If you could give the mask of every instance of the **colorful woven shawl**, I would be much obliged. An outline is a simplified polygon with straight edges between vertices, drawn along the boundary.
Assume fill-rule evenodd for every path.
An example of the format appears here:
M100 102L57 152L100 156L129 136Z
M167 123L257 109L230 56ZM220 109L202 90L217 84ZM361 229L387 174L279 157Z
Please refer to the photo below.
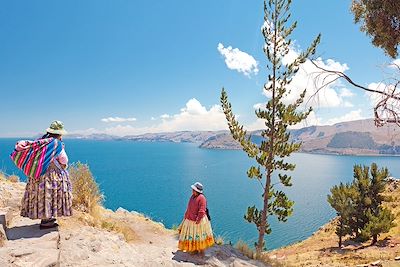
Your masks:
M33 141L23 140L17 142L15 150L11 154L10 156L18 168L22 170L27 177L32 177L37 179L45 173L51 162L59 155L63 148L63 144L60 140L53 138L48 138L44 139L40 139Z

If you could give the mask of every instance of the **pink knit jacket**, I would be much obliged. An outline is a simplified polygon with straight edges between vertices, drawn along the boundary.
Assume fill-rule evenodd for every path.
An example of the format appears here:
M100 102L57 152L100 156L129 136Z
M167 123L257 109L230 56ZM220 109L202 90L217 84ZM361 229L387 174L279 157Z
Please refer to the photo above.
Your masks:
M206 208L207 204L206 199L203 194L201 194L196 197L192 196L190 197L187 209L185 213L185 219L188 219L192 221L196 221L198 224L201 220L206 214Z

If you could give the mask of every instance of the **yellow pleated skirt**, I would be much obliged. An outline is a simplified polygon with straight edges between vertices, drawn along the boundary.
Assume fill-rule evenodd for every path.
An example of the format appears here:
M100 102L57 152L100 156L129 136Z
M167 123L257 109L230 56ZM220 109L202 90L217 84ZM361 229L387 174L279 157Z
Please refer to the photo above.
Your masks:
M212 231L211 224L206 216L200 221L199 225L195 223L197 222L186 219L185 218L179 227L180 231L179 238L178 249L187 252L201 251L206 249L214 244L214 240Z

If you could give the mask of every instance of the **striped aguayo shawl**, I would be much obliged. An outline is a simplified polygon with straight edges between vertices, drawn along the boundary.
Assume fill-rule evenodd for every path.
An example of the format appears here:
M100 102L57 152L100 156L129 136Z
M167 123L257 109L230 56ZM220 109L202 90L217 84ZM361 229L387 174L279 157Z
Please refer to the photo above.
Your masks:
M13 161L19 169L23 171L26 176L37 179L44 174L52 161L59 155L63 148L63 144L60 140L53 138L47 138L45 139L40 139L33 141L23 140L17 142L15 149L10 156Z

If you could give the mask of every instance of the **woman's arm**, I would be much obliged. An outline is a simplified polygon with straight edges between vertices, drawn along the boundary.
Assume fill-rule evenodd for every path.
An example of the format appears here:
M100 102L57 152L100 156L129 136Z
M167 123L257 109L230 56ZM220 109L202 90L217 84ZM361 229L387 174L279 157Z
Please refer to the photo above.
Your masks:
M204 196L203 195L199 195L199 207L198 214L196 220L196 224L200 223L201 219L206 215L206 200Z
M68 164L68 157L66 153L64 147L58 156L57 159L59 163L64 167L62 168L66 168Z

